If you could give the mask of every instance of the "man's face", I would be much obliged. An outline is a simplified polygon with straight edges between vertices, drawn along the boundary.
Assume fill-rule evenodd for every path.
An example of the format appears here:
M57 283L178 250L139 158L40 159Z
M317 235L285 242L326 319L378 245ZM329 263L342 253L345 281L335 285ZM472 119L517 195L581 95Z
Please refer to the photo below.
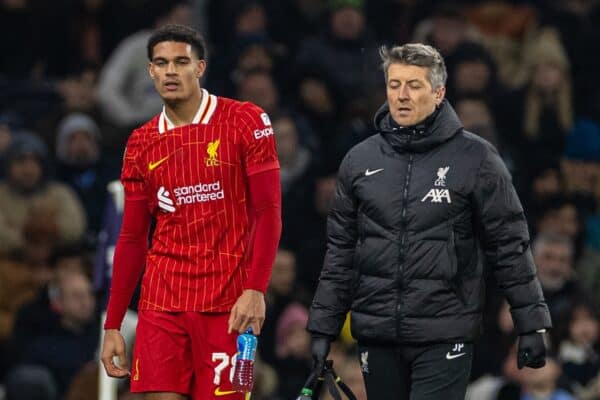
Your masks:
M320 215L326 216L329 211L332 202L335 194L336 180L336 175L326 177L318 178L315 184L315 208Z
M30 191L36 188L36 186L40 183L42 176L42 167L38 158L32 154L26 154L11 161L9 168L9 179L12 183L14 185L21 190L26 191Z
M277 108L279 97L276 87L270 75L266 73L265 74L260 73L256 74L252 74L245 78L241 83L238 96L240 100L252 102L259 106L268 114L274 114Z
M538 276L544 289L557 290L563 287L566 282L570 277L572 273L571 256L569 247L560 243L547 243L540 244L540 248L536 249L534 258L538 271Z
M582 345L594 346L598 339L600 332L600 323L592 313L591 310L584 307L578 307L574 312L572 319L569 326L569 333L572 340L576 343Z
M560 193L562 189L561 184L561 179L560 172L556 169L551 168L544 171L533 179L532 186L533 192L536 196L543 197L552 195Z
M308 78L301 83L299 92L303 105L313 112L320 114L326 114L334 112L334 103L329 90L324 83L316 79Z
M548 94L553 94L564 84L565 74L561 68L551 63L541 63L536 66L532 80L533 86L543 93Z
M463 40L465 35L465 28L466 24L462 23L460 20L446 17L437 17L433 19L432 34L432 39L436 47L442 54L447 55L452 53Z
M298 140L298 136L295 124L290 118L280 118L273 123L273 127L276 135L276 141L277 153L281 162L285 164L293 162L297 154Z
M72 273L63 278L60 290L61 291L59 300L61 313L63 319L68 320L71 325L82 325L90 321L94 317L95 300L91 284L87 278L82 274L76 274Z
M330 22L332 31L335 37L345 40L352 40L358 38L363 33L365 25L365 17L361 11L352 7L346 7L334 12L331 17L331 22Z
M176 102L189 99L199 87L199 79L203 76L206 66L205 60L199 60L197 56L193 51L191 45L183 42L165 41L155 45L153 51L153 58L149 64L149 71L150 75L154 81L156 89L165 102Z
M475 127L488 126L493 124L492 117L488 108L484 102L476 100L466 99L459 102L456 106L456 111L466 130L471 130Z
M441 103L444 97L445 92L445 88L441 87L435 90L432 87L427 77L428 68L404 64L394 63L389 66L386 86L387 90L387 98L391 115L395 122L402 126L410 126L421 122L434 111L435 107Z
M68 144L67 156L70 162L77 165L86 165L96 160L99 150L95 139L92 133L85 131L77 131L70 136Z
M296 273L296 262L294 254L285 250L278 250L275 259L271 279L269 284L271 290L280 295L289 295L293 289Z
M457 91L469 93L483 93L490 82L491 71L488 65L481 61L470 61L466 62L462 62L456 67L454 75L454 83Z

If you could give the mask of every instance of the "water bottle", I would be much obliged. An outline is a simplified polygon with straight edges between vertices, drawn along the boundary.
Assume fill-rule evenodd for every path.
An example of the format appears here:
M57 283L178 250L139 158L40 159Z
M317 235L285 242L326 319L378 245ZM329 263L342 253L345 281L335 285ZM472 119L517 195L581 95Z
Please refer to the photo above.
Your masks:
M251 392L253 387L254 363L258 339L252 332L252 328L248 328L244 333L239 335L237 339L237 348L238 352L234 370L232 385L233 390L240 392Z
M313 391L311 389L307 388L303 388L301 391L300 396L298 396L296 400L312 400Z

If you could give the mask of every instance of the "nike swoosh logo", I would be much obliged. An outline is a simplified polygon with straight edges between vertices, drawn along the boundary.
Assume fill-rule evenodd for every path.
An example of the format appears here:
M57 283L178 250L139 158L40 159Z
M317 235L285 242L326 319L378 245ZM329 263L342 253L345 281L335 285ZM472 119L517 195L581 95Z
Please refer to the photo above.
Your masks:
M150 162L148 165L149 172L155 169L161 164L169 158L169 156L167 156L155 162Z
M221 391L220 387L217 387L214 392L214 395L217 396L222 396L231 395L239 392L233 391Z
M368 168L365 172L365 176L370 176L374 174L378 173L384 170L385 169L381 168L379 169L374 170L370 171Z
M467 353L461 353L452 355L448 352L446 355L446 359L451 360L462 356L466 354Z

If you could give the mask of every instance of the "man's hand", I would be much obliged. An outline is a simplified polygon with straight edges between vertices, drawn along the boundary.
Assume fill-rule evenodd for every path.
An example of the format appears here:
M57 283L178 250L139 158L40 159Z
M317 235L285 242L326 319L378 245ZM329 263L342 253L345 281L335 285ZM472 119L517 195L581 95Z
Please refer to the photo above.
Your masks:
M107 373L110 377L121 378L129 376L129 372L126 358L125 343L123 338L118 329L106 329L102 349L101 360ZM119 366L115 365L113 359L114 355L118 357L118 362Z
M543 333L534 332L532 333L524 334L519 336L518 344L517 363L518 369L522 369L524 366L532 368L540 368L545 365L546 349Z
M313 373L317 373L317 377L321 375L325 367L325 363L330 350L330 344L332 340L328 336L313 335L311 345L311 349L313 361Z
M266 307L263 293L259 291L250 289L246 289L238 299L232 309L230 315L228 323L228 334L235 330L242 334L249 327L251 327L255 335L259 335L265 319L265 311Z

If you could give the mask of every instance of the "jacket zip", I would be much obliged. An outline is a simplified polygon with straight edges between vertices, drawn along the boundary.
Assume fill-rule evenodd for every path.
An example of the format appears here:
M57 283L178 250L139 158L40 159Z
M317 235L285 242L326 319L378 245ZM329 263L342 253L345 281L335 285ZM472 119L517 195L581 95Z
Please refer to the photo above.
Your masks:
M397 322L396 326L398 338L400 319L399 315L401 310L400 298L403 287L403 280L401 276L405 260L407 233L406 215L408 203L409 186L412 170L413 154L410 154L408 162L406 175L403 190L401 217L401 222L402 232L400 244L400 256L398 262L397 272L398 282L398 294L396 298L396 316Z

